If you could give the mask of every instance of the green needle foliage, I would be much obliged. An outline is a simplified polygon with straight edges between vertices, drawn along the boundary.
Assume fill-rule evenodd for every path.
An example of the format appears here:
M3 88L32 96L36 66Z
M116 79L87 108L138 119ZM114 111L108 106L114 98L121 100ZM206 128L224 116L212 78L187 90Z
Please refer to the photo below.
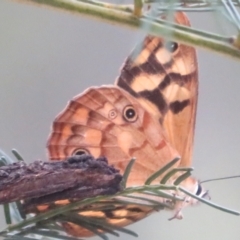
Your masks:
M146 185L134 187L124 187L134 162L133 158L129 163L123 176L122 190L116 194L109 196L100 196L89 198L52 209L34 216L26 216L22 214L22 210L21 201L16 204L15 211L17 211L19 216L17 222L16 219L9 209L12 204L6 204L5 213L6 222L10 225L5 229L0 232L0 235L6 239L21 239L25 240L30 239L37 239L33 236L43 236L49 238L55 238L65 240L73 240L74 238L68 236L58 224L67 221L78 224L94 233L104 240L109 239L105 233L119 237L119 233L123 233L137 237L137 234L125 228L113 225L107 222L105 218L95 217L88 217L77 214L82 211L88 206L91 206L91 211L96 211L113 210L117 207L131 204L148 207L154 210L172 209L173 205L168 203L168 201L158 201L151 198L152 196L167 199L173 202L178 201L184 201L185 199L169 193L170 190L179 191L203 203L222 211L236 215L240 215L240 213L220 206L193 194L178 185L189 176L192 169L184 168L169 170L179 159L175 159L147 179ZM152 181L163 173L166 183L172 175L173 172L179 174L176 185L171 185L160 183L156 185L149 185ZM4 164L10 163L14 162L10 158L1 151L2 157ZM14 150L17 161L19 158L23 159L18 152ZM170 172L171 174L166 174L166 172ZM10 223L15 222L14 225Z

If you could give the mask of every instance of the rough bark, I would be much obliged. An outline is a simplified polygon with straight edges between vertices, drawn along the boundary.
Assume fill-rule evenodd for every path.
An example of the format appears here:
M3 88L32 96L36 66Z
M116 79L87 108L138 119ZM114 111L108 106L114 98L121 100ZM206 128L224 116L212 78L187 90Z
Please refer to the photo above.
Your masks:
M81 155L68 158L64 161L45 162L41 161L36 161L28 165L24 162L18 162L10 165L4 166L0 168L0 204L7 203L19 200L25 200L25 205L34 205L53 202L53 201L65 199L82 199L88 197L93 197L97 195L109 194L113 194L120 190L120 184L122 177L114 167L108 165L106 158L101 158L95 159L91 156L87 155Z

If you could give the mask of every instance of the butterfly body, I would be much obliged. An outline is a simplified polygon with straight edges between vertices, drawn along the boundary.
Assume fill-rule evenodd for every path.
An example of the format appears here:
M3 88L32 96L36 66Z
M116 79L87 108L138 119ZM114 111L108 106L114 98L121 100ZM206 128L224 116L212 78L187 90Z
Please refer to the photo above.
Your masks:
M53 124L51 133L47 143L49 158L53 160L60 160L75 154L90 154L95 157L106 156L109 162L123 173L130 159L135 156L136 160L128 179L127 186L135 186L142 185L149 176L177 157L181 157L181 161L174 166L191 167L198 88L197 66L195 49L178 43L166 43L161 37L147 36L144 40L126 60L115 85L96 87L91 87L71 100L65 109L58 115ZM153 210L152 208L128 205L109 211L92 212L89 208L85 213L94 216L100 215L110 223L119 226L125 226L149 215ZM88 231L73 223L65 223L64 226L67 232L75 236L88 236ZM190 177L180 184L193 193L200 193L198 181L194 178ZM174 207L176 212L175 217L180 218L180 210L186 205L196 202L189 197L185 202L177 203ZM186 15L180 12L175 15L175 21L180 24L190 25ZM179 175L174 175L168 183L173 184ZM161 176L152 183L159 183Z

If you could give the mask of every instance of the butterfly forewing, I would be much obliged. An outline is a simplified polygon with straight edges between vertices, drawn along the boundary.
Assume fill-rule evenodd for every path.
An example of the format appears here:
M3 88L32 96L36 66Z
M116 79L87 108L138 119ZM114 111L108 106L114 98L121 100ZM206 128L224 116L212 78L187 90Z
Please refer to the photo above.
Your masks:
M181 166L190 166L192 153L195 121L198 86L198 79L196 53L194 48L178 43L165 41L161 38L152 36L147 36L141 44L136 47L132 53L127 59L116 82L116 84L127 91L132 95L137 98L140 103L143 107L159 120L166 132L169 141L178 151L181 157ZM179 12L174 16L177 23L189 26L190 24L187 18L184 14Z

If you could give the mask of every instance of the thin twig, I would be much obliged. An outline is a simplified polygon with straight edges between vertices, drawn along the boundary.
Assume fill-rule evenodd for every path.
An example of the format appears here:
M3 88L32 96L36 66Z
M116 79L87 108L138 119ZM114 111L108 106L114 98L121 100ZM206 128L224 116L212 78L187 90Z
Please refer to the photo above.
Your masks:
M124 26L132 27L136 29L140 29L143 25L149 27L144 29L147 33L159 36L163 36L168 38L170 40L178 41L189 45L196 46L210 50L230 56L237 59L240 59L240 51L236 48L231 45L232 41L233 43L232 37L227 37L221 36L211 33L207 33L203 31L191 29L192 28L187 29L187 26L184 31L176 28L176 24L169 24L169 22L162 20L152 19L144 17L138 18L131 13L122 10L100 6L96 5L96 1L92 3L90 0L86 3L86 0L81 1L71 0L73 1L65 0L17 0L18 2L27 3L34 3L42 5L54 7L62 10L66 10L71 12L88 15L93 17L97 17L98 19L110 21L112 23L117 23Z

